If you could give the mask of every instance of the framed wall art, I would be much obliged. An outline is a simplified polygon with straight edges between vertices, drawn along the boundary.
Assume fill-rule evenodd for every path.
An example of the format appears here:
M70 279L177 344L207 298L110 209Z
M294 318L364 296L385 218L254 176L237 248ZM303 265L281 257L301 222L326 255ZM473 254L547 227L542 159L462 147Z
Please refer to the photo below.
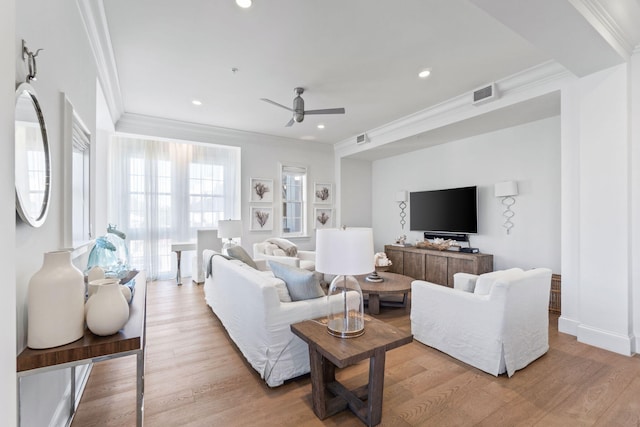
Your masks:
M250 207L250 215L251 219L250 226L250 231L269 231L273 230L273 207Z
M314 208L314 228L316 229L329 228L333 228L333 208Z
M273 202L274 188L274 183L272 179L254 178L250 178L250 202L267 202L269 203Z
M314 185L314 191L313 195L314 199L314 203L319 204L333 204L333 185L330 183L325 183L315 182Z

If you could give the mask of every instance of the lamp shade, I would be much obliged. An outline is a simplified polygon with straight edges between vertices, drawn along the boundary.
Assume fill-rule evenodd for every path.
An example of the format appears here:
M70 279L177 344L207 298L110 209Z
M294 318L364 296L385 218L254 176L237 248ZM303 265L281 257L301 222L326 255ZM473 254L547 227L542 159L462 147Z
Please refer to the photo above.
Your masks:
M401 190L401 191L396 192L395 199L396 202L406 202L407 200L407 193L409 193L405 190Z
M518 187L516 181L506 181L504 182L496 183L494 189L495 197L506 197L518 195Z
M316 270L321 273L337 275L357 275L369 273L375 270L373 256L374 252L372 228L345 228L343 229L321 229L317 230L316 239Z
M243 236L242 235L242 224L241 220L220 220L218 223L218 237L231 239Z

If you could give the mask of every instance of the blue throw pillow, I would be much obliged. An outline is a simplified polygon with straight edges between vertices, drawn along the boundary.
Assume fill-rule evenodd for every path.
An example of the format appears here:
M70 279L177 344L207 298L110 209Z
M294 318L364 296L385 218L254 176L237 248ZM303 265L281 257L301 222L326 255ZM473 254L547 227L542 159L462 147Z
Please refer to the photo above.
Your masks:
M311 299L325 296L324 292L315 274L311 271L272 261L268 261L269 266L275 276L285 282L292 301L297 301Z

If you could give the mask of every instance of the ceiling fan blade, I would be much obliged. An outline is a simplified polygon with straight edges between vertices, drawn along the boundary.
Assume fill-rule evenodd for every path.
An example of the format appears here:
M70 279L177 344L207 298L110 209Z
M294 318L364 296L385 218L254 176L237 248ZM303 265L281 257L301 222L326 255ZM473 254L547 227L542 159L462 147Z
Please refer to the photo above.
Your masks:
M262 101L266 102L271 104L285 109L289 111L293 112L294 110L290 108L278 103L271 100L265 98L261 98Z
M295 122L294 118L290 118L292 119L284 126L287 127L291 127L294 123Z
M307 115L329 114L345 114L345 109L343 108L333 108L329 109L324 109L312 110L304 111L304 114Z

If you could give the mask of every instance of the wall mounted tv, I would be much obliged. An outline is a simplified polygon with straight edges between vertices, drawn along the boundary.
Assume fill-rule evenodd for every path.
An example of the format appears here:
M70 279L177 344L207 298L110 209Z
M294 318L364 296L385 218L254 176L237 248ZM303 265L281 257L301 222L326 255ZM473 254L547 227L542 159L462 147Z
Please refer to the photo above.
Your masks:
M477 191L476 186L459 188L414 192L410 192L410 231L425 231L459 233L477 233Z

